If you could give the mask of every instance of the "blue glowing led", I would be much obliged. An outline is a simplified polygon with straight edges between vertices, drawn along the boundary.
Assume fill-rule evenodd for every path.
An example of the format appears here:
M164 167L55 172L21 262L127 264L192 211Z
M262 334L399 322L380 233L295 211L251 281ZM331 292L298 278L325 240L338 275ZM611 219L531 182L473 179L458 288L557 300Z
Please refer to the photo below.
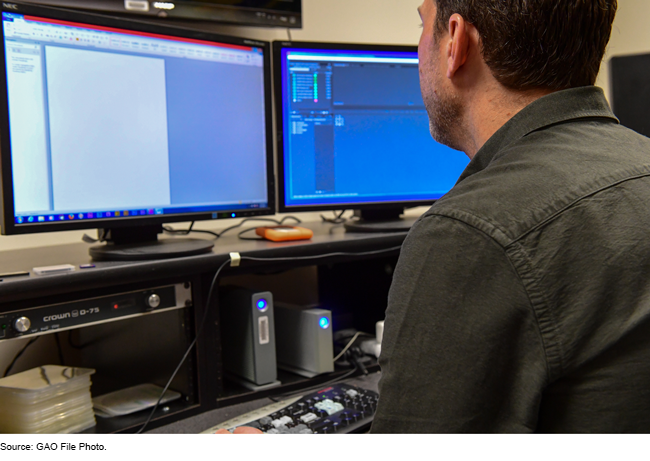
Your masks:
M264 310L267 306L267 301L264 299L259 299L257 303L257 308L260 310Z
M319 324L322 329L326 329L329 327L330 323L328 318L326 317L321 317L319 321Z
M236 215L235 213L232 213L231 216L232 217L234 218Z

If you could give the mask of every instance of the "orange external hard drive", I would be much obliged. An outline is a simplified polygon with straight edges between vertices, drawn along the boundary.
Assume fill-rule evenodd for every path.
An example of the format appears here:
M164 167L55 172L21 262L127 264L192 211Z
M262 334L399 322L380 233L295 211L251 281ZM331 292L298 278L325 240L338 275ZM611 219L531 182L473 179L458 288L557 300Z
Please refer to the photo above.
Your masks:
M256 228L256 234L268 240L275 241L287 241L296 240L311 239L313 235L313 231L307 228L292 226L279 226L260 227Z

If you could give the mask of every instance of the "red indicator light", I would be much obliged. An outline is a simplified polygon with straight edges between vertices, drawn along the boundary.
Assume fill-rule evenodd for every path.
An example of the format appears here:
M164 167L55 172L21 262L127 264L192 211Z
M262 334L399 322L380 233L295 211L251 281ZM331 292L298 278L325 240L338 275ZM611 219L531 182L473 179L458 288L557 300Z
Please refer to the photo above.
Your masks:
M120 308L119 307L118 304L114 304L113 308L116 309Z

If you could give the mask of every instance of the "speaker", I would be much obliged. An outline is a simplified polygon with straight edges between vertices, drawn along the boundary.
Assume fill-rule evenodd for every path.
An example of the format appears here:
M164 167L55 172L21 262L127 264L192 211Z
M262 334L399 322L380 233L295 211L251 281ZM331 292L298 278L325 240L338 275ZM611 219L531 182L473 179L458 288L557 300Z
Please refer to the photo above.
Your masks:
M306 377L313 377L320 374L334 371L333 356L332 321L331 311L318 308L297 306L283 303L279 303L275 306L276 328L276 342L278 367Z
M245 288L233 286L226 286L219 289L219 306L221 323L222 351L224 367L230 378L251 389L258 390L279 385L277 378L276 352L273 297L271 292L265 291L257 291Z

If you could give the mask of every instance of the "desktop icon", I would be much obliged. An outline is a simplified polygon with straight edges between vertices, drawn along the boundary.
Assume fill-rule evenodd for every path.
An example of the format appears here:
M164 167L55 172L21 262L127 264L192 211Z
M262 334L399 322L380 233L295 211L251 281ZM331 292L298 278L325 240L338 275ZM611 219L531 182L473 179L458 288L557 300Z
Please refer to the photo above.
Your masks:
M38 219L38 222L43 222L45 221L45 217L44 216L40 216L36 219Z
M81 213L78 215L79 219L83 219L84 217L83 213Z
M94 218L94 213L87 213L87 218L91 219Z
M27 222L31 222L30 223L34 221L34 217L30 216L29 216L27 220L29 221Z
M119 217L120 216L120 212L118 211L117 210L114 214L115 217Z
M123 212L123 216L129 216L129 212L128 210Z
M64 215L60 215L59 218L60 221L64 221L65 220L65 216Z
M55 219L55 217L50 215L49 217L48 215L48 221L54 221Z
M17 217L17 221L19 224L23 223L23 217Z
M75 219L75 215L71 214L69 216L68 214L68 218L71 220L74 220Z

